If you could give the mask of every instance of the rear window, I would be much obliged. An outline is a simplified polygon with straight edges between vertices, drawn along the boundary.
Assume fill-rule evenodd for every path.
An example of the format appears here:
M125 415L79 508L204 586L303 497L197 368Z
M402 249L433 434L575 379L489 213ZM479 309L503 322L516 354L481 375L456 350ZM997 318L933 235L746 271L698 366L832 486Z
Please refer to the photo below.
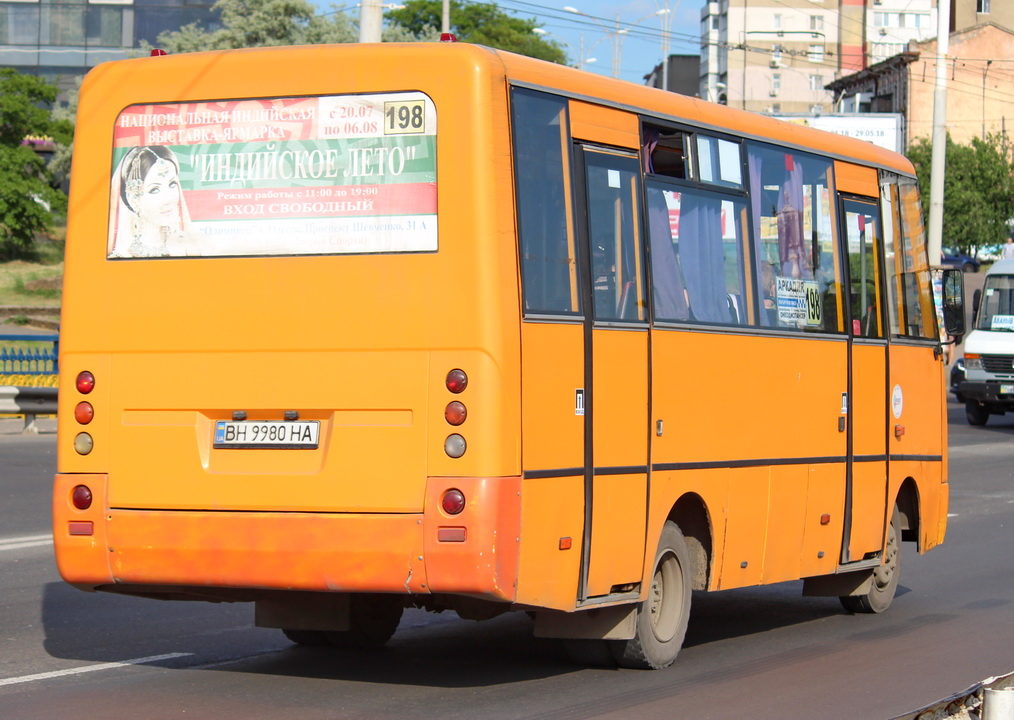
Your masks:
M206 102L132 105L121 112L115 123L107 254L110 259L205 256L308 255L360 253L428 252L437 251L436 194L436 109L431 99L419 91L382 94L243 99Z

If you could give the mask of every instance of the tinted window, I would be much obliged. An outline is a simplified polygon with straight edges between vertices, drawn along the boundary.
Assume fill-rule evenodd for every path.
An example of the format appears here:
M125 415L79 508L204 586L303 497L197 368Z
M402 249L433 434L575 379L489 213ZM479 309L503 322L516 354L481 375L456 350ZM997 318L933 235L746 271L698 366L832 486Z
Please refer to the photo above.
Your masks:
M567 181L571 165L566 101L548 95L515 89L512 95L512 117L514 138L516 198L523 292L524 312L539 314L575 314L580 311L575 240Z
M748 166L756 276L760 279L761 324L770 327L798 329L808 331L840 332L845 330L840 301L841 271L836 248L829 178L831 163L826 160L754 143L748 143Z
M652 275L655 317L659 320L686 321L721 324L746 325L751 323L750 300L746 291L743 232L746 202L740 198L702 190L649 181L647 188L648 225L651 241Z

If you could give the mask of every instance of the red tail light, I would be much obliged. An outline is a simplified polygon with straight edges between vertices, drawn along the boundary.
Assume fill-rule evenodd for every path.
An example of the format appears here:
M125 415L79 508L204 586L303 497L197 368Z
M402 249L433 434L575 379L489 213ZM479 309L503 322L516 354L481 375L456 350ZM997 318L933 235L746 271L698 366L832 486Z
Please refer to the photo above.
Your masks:
M457 489L450 489L445 492L442 498L441 503L442 509L449 515L456 515L462 512L465 507L465 499L463 493Z
M468 380L464 371L459 369L454 369L448 373L446 380L446 386L449 391L456 394L461 393L467 386Z
M94 408L90 403L82 401L75 408L74 415L77 422L84 425L90 423L94 417Z
M445 412L445 419L451 426L459 426L464 422L467 416L467 410L463 403L457 401L453 401L447 405Z
M73 489L71 498L73 506L80 510L86 510L91 506L93 498L91 490L87 486L79 485Z
M92 373L88 371L81 371L76 378L76 389L82 394L89 394L95 388L95 379Z

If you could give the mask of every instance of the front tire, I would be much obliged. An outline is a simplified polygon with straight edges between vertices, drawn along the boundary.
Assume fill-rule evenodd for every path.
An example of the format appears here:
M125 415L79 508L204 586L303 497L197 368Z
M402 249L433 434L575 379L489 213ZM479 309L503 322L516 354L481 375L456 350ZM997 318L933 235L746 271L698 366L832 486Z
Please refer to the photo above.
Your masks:
M884 562L874 570L871 588L867 594L859 596L843 596L839 598L844 608L852 613L881 613L888 609L894 598L899 580L901 564L901 541L900 515L896 507L893 513L884 554Z
M661 534L648 595L637 609L635 637L624 641L614 641L611 645L617 663L623 667L645 669L662 669L673 663L682 645L687 630L691 601L690 579L693 575L690 557L684 536L675 522L667 521Z
M967 422L973 426L985 426L991 413L983 406L973 400L967 400L965 406L965 410Z

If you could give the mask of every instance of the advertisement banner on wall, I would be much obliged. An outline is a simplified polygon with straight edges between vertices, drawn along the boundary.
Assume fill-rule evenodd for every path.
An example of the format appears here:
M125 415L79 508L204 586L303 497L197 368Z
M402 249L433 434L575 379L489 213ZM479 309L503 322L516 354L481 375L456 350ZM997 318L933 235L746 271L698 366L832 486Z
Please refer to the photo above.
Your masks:
M433 101L421 92L383 94L234 100L207 102L134 105L121 112L115 124L107 255L112 258L349 254L356 253L430 252L437 250L436 195L436 113Z

